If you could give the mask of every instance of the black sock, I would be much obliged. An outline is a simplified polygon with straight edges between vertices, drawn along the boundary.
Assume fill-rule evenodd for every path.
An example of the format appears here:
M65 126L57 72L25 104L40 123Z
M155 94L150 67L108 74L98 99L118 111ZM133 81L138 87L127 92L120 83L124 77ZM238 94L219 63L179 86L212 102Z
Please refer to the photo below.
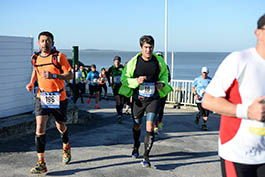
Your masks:
M69 137L68 128L62 135L61 133L61 138L63 143L66 144L69 142Z
M152 148L153 142L154 144L154 132L149 132L147 131L145 136L144 143L145 148L144 157L149 157L149 154Z
M134 142L134 146L135 148L139 148L140 146L140 141L139 141L141 133L141 129L137 131L133 128L133 134Z

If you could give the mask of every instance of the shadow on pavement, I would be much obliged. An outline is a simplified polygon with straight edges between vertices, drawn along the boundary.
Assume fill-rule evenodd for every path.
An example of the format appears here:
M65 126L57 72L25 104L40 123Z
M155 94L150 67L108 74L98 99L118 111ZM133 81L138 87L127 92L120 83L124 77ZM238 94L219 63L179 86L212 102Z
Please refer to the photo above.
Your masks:
M156 169L165 171L170 170L174 170L176 168L183 166L191 165L196 164L209 163L220 162L220 160L209 160L205 161L199 161L195 162L183 163L167 164L159 165L155 165Z
M218 152L212 151L208 152L173 152L164 154L154 155L150 156L151 160L151 164L153 162L166 162L174 160L174 161L179 160L187 160L197 158L203 158L205 157L216 156ZM68 170L56 171L47 173L46 176L57 176L74 175L75 173L92 170L118 166L120 167L121 166L134 164L138 164L138 162L140 166L140 160L136 160L134 161L130 161L126 162L116 163L105 165L95 167L87 168L81 168ZM204 163L210 163L219 162L219 160L207 160L203 161L190 162L182 163L174 163L172 164L168 163L159 165L155 165L156 169L161 170L172 170L181 166L185 166L190 165ZM77 164L90 162L108 160L112 159L125 158L131 158L131 156L125 155L116 155L114 156L110 156L102 157L91 159L84 160L71 162L71 164Z

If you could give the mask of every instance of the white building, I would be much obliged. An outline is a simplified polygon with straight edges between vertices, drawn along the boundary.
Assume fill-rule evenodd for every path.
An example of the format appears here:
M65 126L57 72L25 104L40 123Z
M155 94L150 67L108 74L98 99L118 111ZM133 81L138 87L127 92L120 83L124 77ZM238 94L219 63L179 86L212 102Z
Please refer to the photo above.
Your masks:
M33 102L33 94L29 92L25 88L29 81L30 81L32 69L31 58L32 53L33 55L33 38L27 37L18 37L4 36L0 36L0 98L0 118L33 111L34 107Z

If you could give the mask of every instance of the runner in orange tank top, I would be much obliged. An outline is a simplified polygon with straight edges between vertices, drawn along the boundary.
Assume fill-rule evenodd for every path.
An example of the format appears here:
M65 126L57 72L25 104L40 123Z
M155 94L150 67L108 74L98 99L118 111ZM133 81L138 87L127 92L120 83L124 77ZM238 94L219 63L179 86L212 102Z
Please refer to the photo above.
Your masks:
M73 75L71 71L71 67L68 62L64 54L60 53L51 47L54 46L54 40L53 35L49 32L45 31L40 33L38 37L38 44L40 48L40 52L36 53L32 56L32 63L34 67L31 79L29 83L26 87L27 91L32 91L35 81L37 81L39 88L38 93L35 104L36 126L36 133L35 140L36 148L38 156L38 161L35 167L31 169L31 174L38 174L47 172L47 168L44 159L44 154L46 141L45 137L46 131L46 125L50 114L54 114L56 126L61 135L62 140L63 144L63 163L66 164L70 163L71 157L71 153L69 141L68 130L65 124L66 120L67 110L67 104L66 95L64 87L64 80L68 80L73 78Z

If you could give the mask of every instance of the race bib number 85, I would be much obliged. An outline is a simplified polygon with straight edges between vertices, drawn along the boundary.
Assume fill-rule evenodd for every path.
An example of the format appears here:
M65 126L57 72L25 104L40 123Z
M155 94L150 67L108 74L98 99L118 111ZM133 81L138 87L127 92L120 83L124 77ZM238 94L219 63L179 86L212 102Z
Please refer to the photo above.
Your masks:
M60 108L60 93L56 92L42 92L40 93L41 107L43 108L47 108L45 109L50 108L55 109Z

